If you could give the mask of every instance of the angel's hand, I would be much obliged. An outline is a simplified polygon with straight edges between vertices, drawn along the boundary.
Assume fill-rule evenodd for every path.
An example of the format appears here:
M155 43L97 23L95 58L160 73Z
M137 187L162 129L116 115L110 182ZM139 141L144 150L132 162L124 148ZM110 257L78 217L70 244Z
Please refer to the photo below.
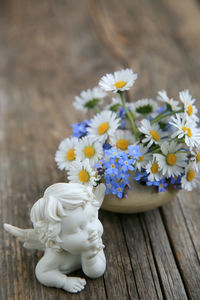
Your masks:
M101 250L105 248L104 244L103 244L101 239L99 242L99 239L97 244L96 242L93 246L92 243L90 248L88 248L88 250L83 252L82 255L83 258L86 259L91 259L98 255L99 252L101 252Z

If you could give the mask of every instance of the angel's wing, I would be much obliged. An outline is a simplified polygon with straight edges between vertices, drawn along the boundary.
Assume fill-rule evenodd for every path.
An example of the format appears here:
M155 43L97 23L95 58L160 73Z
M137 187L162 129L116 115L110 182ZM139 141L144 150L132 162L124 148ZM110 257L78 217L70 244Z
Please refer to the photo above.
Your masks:
M38 237L38 233L33 229L21 229L17 227L13 226L9 224L4 224L4 229L8 232L16 237L21 241L23 242L23 246L28 249L34 249L43 250L45 249L45 245L41 243Z
M104 199L106 187L102 182L101 184L96 187L94 191L94 194L96 199L99 203L99 207L100 207Z

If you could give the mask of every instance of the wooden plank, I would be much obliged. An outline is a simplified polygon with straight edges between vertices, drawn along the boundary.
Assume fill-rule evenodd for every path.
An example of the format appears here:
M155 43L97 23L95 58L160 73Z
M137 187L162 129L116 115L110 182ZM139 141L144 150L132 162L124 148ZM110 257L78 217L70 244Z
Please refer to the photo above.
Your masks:
M199 299L200 291L200 269L199 248L199 234L198 232L195 238L195 230L193 230L193 225L200 223L192 221L193 214L188 211L188 203L181 203L181 200L184 199L184 193L180 193L178 197L180 201L175 201L168 205L167 205L162 209L167 231L171 242L176 260L180 270L181 275L187 291L189 299ZM195 198L190 198L190 203ZM198 210L200 209L198 205Z
M163 297L160 285L159 280L152 253L149 240L147 236L144 232L140 221L140 217L136 215L122 215L120 216L126 239L126 242L131 260L132 268L136 284L137 290L139 295L139 299L163 299Z
M135 279L133 274L128 251L126 244L125 239L118 216L115 214L103 211L101 213L102 220L103 222L105 235L104 236L104 242L106 246L105 252L107 260L107 269L105 275L104 274L106 288L108 299L131 299L135 300L140 298L138 295L137 289L135 283ZM120 272L117 271L120 270Z
M187 299L187 295L181 278L179 269L176 264L176 261L174 257L173 250L168 239L164 225L160 215L159 210L155 210L144 214L143 220L143 225L149 237L152 250L157 270L159 275L161 287L163 292L164 298L169 299L181 299L179 300Z
M64 180L65 176L56 170L53 156L60 140L71 133L70 125L81 117L71 109L72 97L80 91L96 84L101 75L116 69L121 65L133 67L141 75L134 92L137 97L155 95L156 89L167 88L174 93L188 85L196 95L199 90L197 79L198 69L197 56L199 44L193 28L199 28L198 12L196 2L184 0L180 9L171 1L167 4L157 1L142 1L142 5L136 1L124 1L124 5L115 1L90 1L90 6L96 30L90 19L86 2L74 1L57 2L53 1L27 1L21 0L16 3L12 0L1 6L0 17L0 53L0 77L1 129L0 136L3 146L0 150L1 157L0 168L4 175L0 187L2 222L11 222L20 227L30 226L28 215L31 206L47 186L56 181ZM159 211L139 216L117 216L112 214L102 213L103 224L106 229L104 238L107 245L106 251L108 267L104 279L89 280L85 291L69 298L88 299L186 299L183 283L186 287L188 295L191 299L197 299L197 292L192 291L199 282L193 278L199 270L197 258L199 254L198 240L195 236L200 223L196 212L184 200L177 221L173 203L162 210L162 220ZM1 244L2 275L1 294L2 299L63 299L67 294L63 291L42 287L35 279L33 272L39 254L28 252L21 247L19 243L2 231L0 239L6 242ZM189 8L194 14L194 20L190 21ZM195 194L196 209L199 209L197 194ZM185 242L187 250L180 253ZM190 31L186 38L184 28ZM183 261L187 253L187 265ZM195 41L196 50L191 48ZM176 231L171 224L179 227ZM160 230L156 235L156 225ZM100 35L100 41L95 37Z

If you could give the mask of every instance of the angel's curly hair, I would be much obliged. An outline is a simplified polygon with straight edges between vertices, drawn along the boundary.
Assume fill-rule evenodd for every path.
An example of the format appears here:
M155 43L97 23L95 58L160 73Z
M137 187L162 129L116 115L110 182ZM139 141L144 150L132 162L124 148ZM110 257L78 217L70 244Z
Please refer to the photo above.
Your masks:
M48 248L56 248L60 249L60 241L59 234L61 230L61 223L62 217L67 216L70 212L70 210L73 210L79 207L84 207L87 202L91 202L94 206L98 206L98 203L95 199L95 197L91 187L88 187L81 184L76 183L57 183L52 185L45 190L44 196L37 201L33 206L31 210L30 216L35 230L37 231L39 240L43 244Z

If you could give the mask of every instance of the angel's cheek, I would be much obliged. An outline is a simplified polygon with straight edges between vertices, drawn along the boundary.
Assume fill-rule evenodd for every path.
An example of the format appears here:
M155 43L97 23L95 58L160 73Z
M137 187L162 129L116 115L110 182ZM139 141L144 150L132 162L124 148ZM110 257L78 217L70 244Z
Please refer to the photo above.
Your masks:
M98 220L97 228L98 228L99 237L101 237L103 234L103 228L102 223Z
M61 246L63 249L71 253L76 255L80 254L89 247L88 238L88 234L85 232L81 231L76 233L68 235L67 235L62 239Z

